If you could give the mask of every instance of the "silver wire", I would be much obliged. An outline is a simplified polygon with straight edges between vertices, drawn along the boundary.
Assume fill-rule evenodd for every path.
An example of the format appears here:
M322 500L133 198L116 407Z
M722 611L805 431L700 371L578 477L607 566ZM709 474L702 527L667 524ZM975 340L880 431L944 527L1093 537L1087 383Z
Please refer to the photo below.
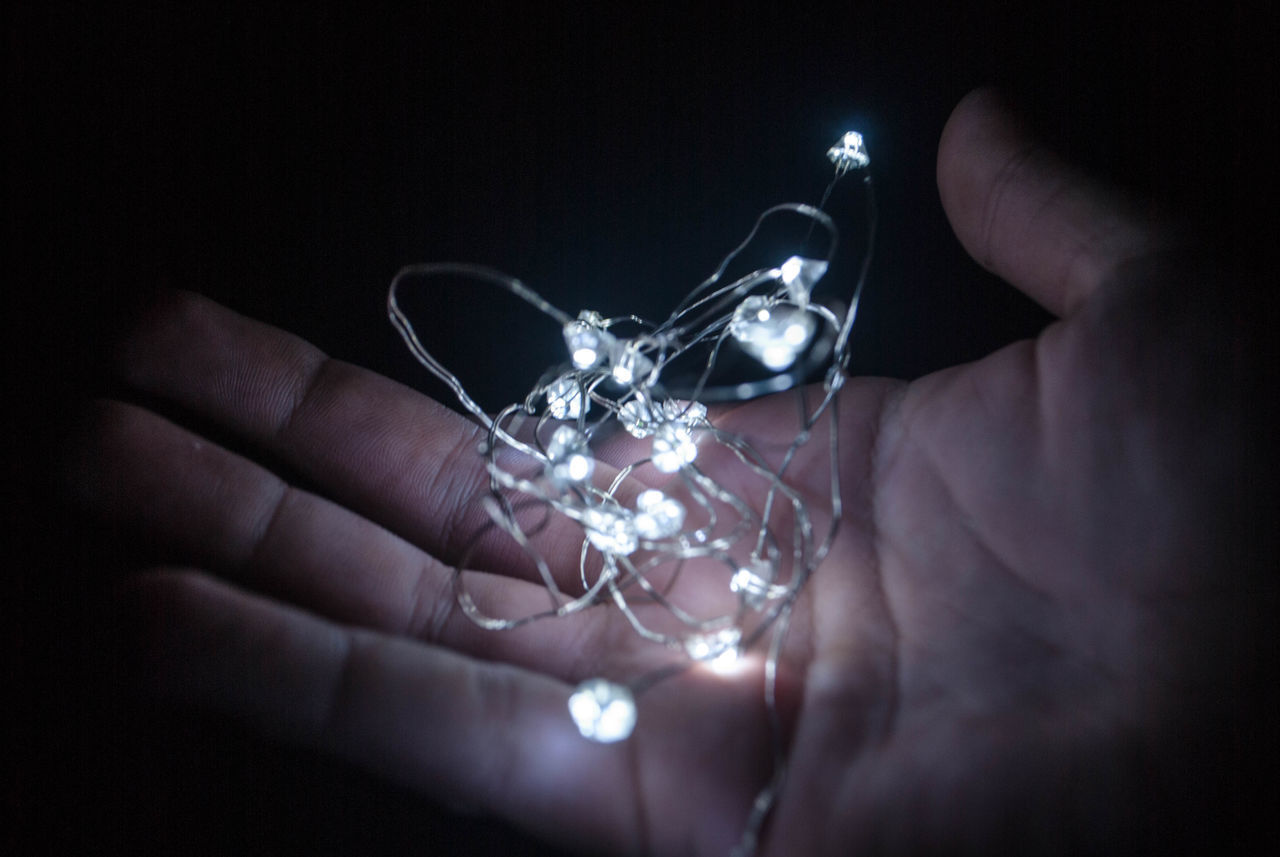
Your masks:
M759 269L728 283L721 282L729 265L753 243L768 218L790 213L810 220L805 244L819 226L829 235L823 264L833 261L840 233L824 207L847 168L838 167L818 206L787 202L761 212L745 238L656 325L632 314L605 319L586 311L574 318L513 277L482 266L454 262L404 266L392 279L386 300L390 320L415 358L452 390L461 404L488 432L481 451L490 479L490 494L482 501L491 521L528 554L549 597L548 609L517 617L492 617L480 609L466 587L462 561L453 576L457 604L466 616L485 629L504 630L611 604L640 637L677 653L675 660L628 682L634 697L697 665L696 645L720 655L705 635L728 634L734 653L750 649L769 633L763 673L763 702L770 731L773 774L752 803L735 855L753 854L785 780L788 761L776 696L779 664L792 614L802 589L832 548L841 520L838 397L850 361L849 340L869 271L879 215L870 174L864 175L867 244L844 312L804 295L798 305L784 286L780 268ZM510 404L492 417L469 395L458 378L426 349L399 300L407 281L447 276L496 285L560 324L569 343L573 331L586 329L608 353L549 370L520 404ZM711 378L728 343L735 340L734 313L752 294L818 317L808 351L764 381L711 385ZM748 435L726 432L706 417L702 401L740 400L796 386L797 419L793 439L772 466ZM653 436L651 455L635 457L602 482L557 475L570 456L588 454L546 438L551 423L575 426L587 448L619 423L641 441ZM813 502L786 480L790 467L825 417L830 478L828 525L815 534ZM583 530L575 593L565 592L535 541L557 515L576 523ZM694 573L711 582L724 576L732 607L701 611L681 602L679 581ZM756 481L754 492L726 486L723 473L710 473L693 462L713 449L727 450L739 486L745 476ZM668 385L662 375L674 360L702 351L704 362L690 388ZM638 506L632 511L621 498L660 480L667 475L656 506L667 518ZM516 498L547 510L537 524L520 524ZM828 367L815 403L800 383L822 364ZM529 443L516 435L525 414L538 416ZM641 619L639 607L660 611L662 627ZM640 372L610 372L628 354ZM522 476L506 463L514 460L533 464ZM686 393L681 400L660 400L664 390ZM620 338L622 327L639 328L636 337ZM600 417L587 419L594 406Z

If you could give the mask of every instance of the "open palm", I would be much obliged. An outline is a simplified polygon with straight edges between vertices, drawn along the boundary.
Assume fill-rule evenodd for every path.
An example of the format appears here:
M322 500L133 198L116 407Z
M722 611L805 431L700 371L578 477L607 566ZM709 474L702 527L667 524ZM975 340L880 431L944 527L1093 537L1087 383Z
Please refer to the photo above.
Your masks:
M1247 581L1229 566L1233 451L1240 420L1213 354L1212 323L1169 297L1172 268L1160 234L1127 217L1120 204L1028 142L990 94L975 93L951 117L938 159L943 202L959 236L977 259L1061 317L1038 338L913 382L851 379L840 395L844 520L831 554L804 591L781 663L780 696L791 757L790 773L761 845L764 854L989 850L1002 842L1022 852L1103 849L1148 833L1153 782L1172 775L1161 759L1204 725L1194 701L1233 691L1215 658L1250 641ZM599 746L580 739L564 708L571 685L594 674L633 674L653 657L615 611L595 610L498 634L478 629L455 609L451 568L466 559L468 586L492 612L515 616L546 605L518 547L494 534L477 537L484 519L473 499L486 487L475 425L398 384L326 358L306 343L190 295L161 305L125 348L124 381L159 407L104 401L73 477L86 504L137 529L184 565L138 576L133 594L154 606L154 671L164 691L238 715L284 738L341 755L453 803L478 807L570 848L628 853L725 855L739 836L751 801L772 770L760 672L749 663L732 676L692 670L645 694L635 735L625 744ZM785 443L793 433L794 401L785 397L745 403L722 416L724 427ZM820 496L829 479L818 443L793 465L791 476ZM577 547L567 539L554 565L575 568Z

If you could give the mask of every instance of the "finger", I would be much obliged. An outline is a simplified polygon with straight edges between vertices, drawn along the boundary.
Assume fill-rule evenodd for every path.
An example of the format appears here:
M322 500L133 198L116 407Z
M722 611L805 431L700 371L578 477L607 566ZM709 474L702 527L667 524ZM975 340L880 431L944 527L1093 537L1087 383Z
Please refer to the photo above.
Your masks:
M966 96L954 110L943 131L938 152L938 183L944 209L959 240L976 261L1017 287L1054 314L1067 316L1101 284L1120 263L1151 251L1158 242L1160 229L1115 193L1103 187L1040 145L993 90L979 89Z
M635 835L627 746L589 743L578 735L566 710L569 688L561 682L511 667L473 661L454 653L365 631L354 631L234 589L214 579L190 572L169 572L139 577L126 592L127 604L145 617L144 678L171 699L224 712L289 742L329 752L449 802L477 807L499 814L535 834L579 848L620 848Z
M123 348L122 373L130 387L182 408L291 468L330 497L412 541L447 563L533 576L534 569L526 554L508 537L493 528L478 500L488 489L488 476L476 447L482 435L478 426L424 396L381 376L330 358L298 337L243 317L199 296L179 292L158 306ZM543 532L540 544L549 552L576 557L582 533L560 519Z
M615 644L607 634L626 631L598 610L501 633L483 630L457 609L453 570L392 533L330 501L287 485L274 474L141 408L107 401L87 428L78 461L71 464L73 485L85 507L113 525L143 533L159 559L176 558L215 570L242 585L324 615L333 620L438 643L489 659L507 660L568 678L605 668L598 659L623 651L629 632ZM513 619L549 610L552 602L543 586L471 571L464 576L467 591L486 614Z

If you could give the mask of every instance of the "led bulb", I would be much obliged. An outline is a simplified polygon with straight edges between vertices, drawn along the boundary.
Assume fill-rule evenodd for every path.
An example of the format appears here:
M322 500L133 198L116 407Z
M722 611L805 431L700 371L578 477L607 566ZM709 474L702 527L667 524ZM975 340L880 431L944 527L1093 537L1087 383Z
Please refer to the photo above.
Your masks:
M790 367L812 340L816 327L815 316L795 305L773 302L759 296L751 296L744 300L736 309L729 326L730 333L745 351L773 371L782 371Z
M653 362L639 350L639 346L635 343L627 343L613 364L612 377L618 383L624 385L630 385L641 379L646 379L653 369Z
M639 534L635 522L630 513L623 509L615 510L595 507L587 509L583 514L581 521L585 529L588 541L603 554L626 556L637 550Z
M626 686L613 683L601 678L593 678L580 683L567 701L570 714L583 737L599 743L612 743L624 740L633 732L637 717L637 712L633 694Z
M869 164L870 159L865 147L862 135L856 132L850 131L843 134L841 138L827 152L828 159L835 165L838 174L842 174L852 169L857 169L865 167Z
M563 336L575 369L588 370L596 367L607 361L616 344L616 339L606 331L591 322L580 318L569 322L563 327Z
M549 461L548 469L553 480L559 483L579 483L588 480L594 471L595 462L590 453L586 436L570 425L562 425L554 432L546 450Z
M641 438L649 436L652 432L654 421L646 404L638 398L634 398L622 405L619 410L619 419L626 431L634 437Z
M649 489L641 492L636 501L637 513L634 520L639 537L651 540L666 538L678 532L683 524L686 512L682 504L656 489Z
M659 426L654 435L652 454L652 462L659 471L666 473L673 473L696 459L697 449L690 427L681 422L667 422Z
M571 375L566 375L559 378L547 387L546 396L549 412L557 419L575 419L588 410L590 405L588 400L584 398L581 387L576 378Z

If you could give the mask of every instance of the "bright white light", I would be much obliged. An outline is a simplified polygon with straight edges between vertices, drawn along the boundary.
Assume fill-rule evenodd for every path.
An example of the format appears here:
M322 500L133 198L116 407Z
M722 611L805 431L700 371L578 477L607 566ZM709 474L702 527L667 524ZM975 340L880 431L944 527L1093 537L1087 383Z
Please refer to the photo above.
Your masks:
M664 473L674 473L683 466L693 462L697 455L697 446L693 439L691 428L679 422L666 422L659 427L654 435L652 460L655 468Z
M784 370L794 363L797 355L794 347L786 344L765 346L758 357L767 368L777 371Z
M547 447L548 456L553 460L563 460L571 454L578 452L586 448L586 437L572 426L562 425L555 430Z
M715 632L692 635L685 640L686 651L692 659L710 663L722 658L727 659L721 664L727 664L737 660L738 648L741 638L741 631L736 628L726 628Z
M582 523L585 528L588 541L597 549L606 554L626 556L638 549L638 535L636 524L627 510L614 510L599 508L590 508L583 513Z
M755 592L763 594L767 587L767 583L752 570L746 567L740 567L733 576L730 582L730 589L734 592Z
M584 455L575 455L570 457L567 466L569 477L572 481L579 482L586 480L591 474L594 467L594 463L592 459Z
M591 407L589 401L584 399L579 384L572 376L562 376L547 387L546 394L548 408L552 416L558 419L575 419Z
M579 319L568 322L563 329L563 336L574 366L581 370L587 370L595 367L605 359L616 344L615 338L606 331L596 326L590 321Z
M797 323L791 323L785 329L783 333L783 338L786 343L796 348L802 347L808 340L809 332L804 325Z
M866 167L870 160L864 144L863 136L856 132L850 131L843 134L840 140L828 150L827 156L836 167L838 173L843 173L853 169Z
M577 483L587 480L593 474L595 462L590 454L587 437L571 425L563 425L556 429L551 438L546 450L550 465L550 474L553 480L562 483L570 482Z
M568 708L577 728L584 737L600 743L612 743L624 740L633 732L637 717L637 712L633 695L627 687L599 678L593 678L579 684L568 700Z
M638 511L634 519L636 528L641 537L650 540L665 538L678 532L683 524L686 514L683 505L656 489L644 490L637 498L636 505Z
M616 355L612 373L614 379L618 384L629 385L638 377L646 375L652 371L654 363L645 355L641 352L635 343L627 343L621 350L620 354Z
M796 305L783 302L774 304L759 296L750 296L738 306L730 323L730 333L746 352L774 371L782 371L790 367L812 339L816 326L814 316ZM803 276L795 281L795 289L804 292L807 301L807 290L802 288ZM804 272L806 260L800 260L800 267Z
M800 257L792 256L785 261L780 269L782 282L786 285L792 284L801 273L803 262Z
M747 564L736 570L728 583L731 592L736 592L750 608L759 608L769 596L769 578L773 577L772 569L764 559L751 559Z
M740 650L736 647L726 649L707 662L707 666L714 672L718 674L723 675L733 671L738 664L740 659Z

